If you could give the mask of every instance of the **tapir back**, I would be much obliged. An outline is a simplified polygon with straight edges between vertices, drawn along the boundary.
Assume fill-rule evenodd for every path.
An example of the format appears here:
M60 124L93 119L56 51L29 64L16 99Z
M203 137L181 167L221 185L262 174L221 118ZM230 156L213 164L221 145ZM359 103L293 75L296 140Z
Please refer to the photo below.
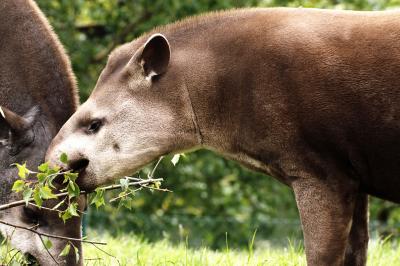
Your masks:
M0 93L0 105L4 106L21 115L34 105L40 105L42 116L55 127L51 133L54 135L64 122L69 118L76 108L78 103L76 84L69 61L64 50L59 41L34 1L26 0L1 0L0 5Z

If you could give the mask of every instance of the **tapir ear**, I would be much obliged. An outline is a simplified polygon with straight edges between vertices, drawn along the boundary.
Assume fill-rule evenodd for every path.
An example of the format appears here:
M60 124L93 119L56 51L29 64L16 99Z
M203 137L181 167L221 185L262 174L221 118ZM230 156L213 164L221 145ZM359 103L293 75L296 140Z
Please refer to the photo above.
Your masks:
M167 69L170 59L170 46L168 41L164 35L160 34L153 34L147 41L134 55L131 59L142 66L144 73L147 79L151 79L154 75L155 76L165 73Z
M17 135L26 131L26 130L31 128L36 120L40 113L40 109L36 106L32 108L23 116L21 116L13 112L7 108L3 106L0 106L0 126L9 130L12 134L16 134Z

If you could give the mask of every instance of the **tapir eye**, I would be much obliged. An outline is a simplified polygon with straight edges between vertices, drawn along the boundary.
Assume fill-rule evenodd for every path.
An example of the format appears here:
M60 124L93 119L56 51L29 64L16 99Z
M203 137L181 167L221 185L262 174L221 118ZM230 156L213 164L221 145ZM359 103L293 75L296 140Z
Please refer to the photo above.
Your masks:
M39 220L40 218L38 214L33 210L27 207L23 207L24 219L27 223L36 225L39 224Z
M98 120L92 120L90 124L87 129L88 132L93 134L94 133L95 133L100 129L102 125L102 121Z

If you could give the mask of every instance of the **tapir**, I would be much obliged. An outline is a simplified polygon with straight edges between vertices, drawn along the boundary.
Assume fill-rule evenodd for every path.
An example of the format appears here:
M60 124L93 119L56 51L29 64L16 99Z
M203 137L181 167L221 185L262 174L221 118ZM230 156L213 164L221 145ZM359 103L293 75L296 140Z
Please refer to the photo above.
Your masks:
M11 189L14 181L18 179L17 168L11 164L18 163L22 164L26 162L29 169L36 171L38 166L44 161L45 153L50 142L67 119L76 110L78 103L78 96L76 83L69 60L61 44L41 11L33 0L0 0L0 160L0 204L9 203L22 198L20 194L13 193ZM39 232L54 235L81 238L80 218L74 218L64 223L58 216L58 212L40 210L30 205L0 211L0 220L12 224L29 228L34 228ZM65 240L49 238L53 245L47 252L39 236L29 231L4 225L0 221L0 230L4 237L9 238L12 246L33 258L41 265L82 265L82 258L76 263L74 254L64 257L58 257L67 242ZM80 242L72 243L82 252Z
M135 171L162 155L203 148L212 150L225 157L239 162L243 165L274 177L293 189L301 220L308 265L365 265L368 240L368 194L400 203L400 78L400 11L368 12L282 8L235 10L202 15L157 28L118 48L112 52L91 96L66 123L52 142L47 154L48 160L65 168L80 171L79 184L89 190ZM62 151L67 153L70 160L66 165L56 161Z

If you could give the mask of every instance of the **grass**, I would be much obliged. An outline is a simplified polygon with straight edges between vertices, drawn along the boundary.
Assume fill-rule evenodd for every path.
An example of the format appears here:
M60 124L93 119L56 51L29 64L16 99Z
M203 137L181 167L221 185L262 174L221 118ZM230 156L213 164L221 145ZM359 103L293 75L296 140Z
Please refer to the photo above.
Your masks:
M102 249L116 258L113 258L91 245L84 245L84 255L86 260L85 265L119 265L155 265L188 265L193 266L202 265L224 265L228 266L241 265L306 265L305 258L301 245L289 245L288 248L273 248L257 249L253 250L252 239L247 250L231 250L227 244L225 250L217 251L210 250L206 247L197 249L188 248L186 244L173 245L167 241L161 241L153 243L149 243L133 235L127 235L116 238L106 235L98 238L108 243L108 245ZM102 258L102 260L92 260L92 259ZM90 237L93 238L93 233Z
M306 265L304 250L301 244L288 241L287 247L276 247L266 246L253 249L252 240L250 241L248 250L231 250L227 244L225 250L217 251L213 251L206 248L194 249L188 248L186 244L174 245L166 241L161 241L153 243L149 243L140 239L136 236L130 234L116 238L106 235L100 236L99 239L108 243L104 250L117 258L112 258L103 252L90 245L85 245L84 252L85 259L94 259L101 258L101 260L86 260L84 265L124 265L187 265L192 266L203 265L220 265L225 266L248 265L260 265L289 266ZM396 241L391 241L387 240L371 240L369 248L368 259L368 266L400 265L400 244Z
M107 246L101 246L102 251L89 244L84 244L84 265L93 266L119 265L124 266L128 266L136 265L140 266L177 265L194 266L221 265L221 266L252 265L295 266L306 265L304 250L300 242L288 241L287 247L276 247L260 242L256 242L256 247L253 246L254 238L249 239L249 248L241 250L231 250L227 242L225 249L218 251L214 251L205 247L196 249L188 248L186 244L174 245L166 240L150 243L132 234L128 234L118 237L113 237L108 234L99 235L94 232L90 232L90 238L107 242ZM378 240L374 239L370 241L368 256L368 266L373 266L400 265L400 242L393 240ZM4 245L0 250L4 253ZM11 265L19 265L14 263Z

